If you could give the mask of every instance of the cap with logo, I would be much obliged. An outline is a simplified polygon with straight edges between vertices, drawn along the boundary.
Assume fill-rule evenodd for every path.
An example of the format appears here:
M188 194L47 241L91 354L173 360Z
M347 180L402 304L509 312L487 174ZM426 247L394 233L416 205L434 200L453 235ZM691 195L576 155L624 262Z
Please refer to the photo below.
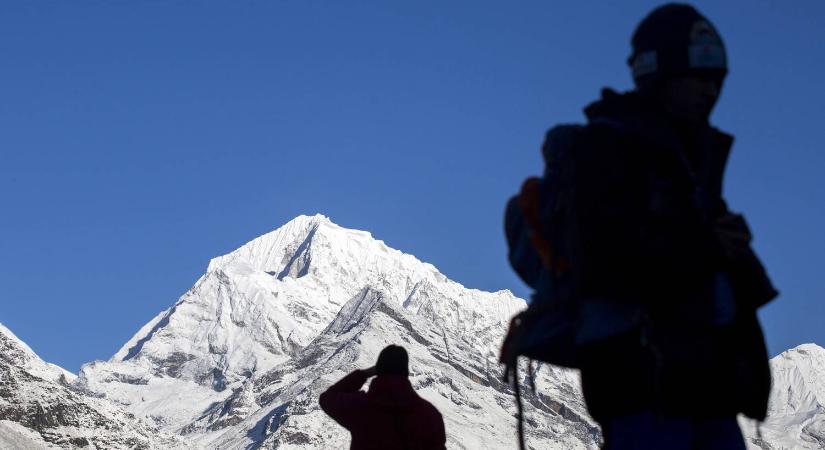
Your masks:
M690 5L670 3L657 8L641 21L634 33L632 39L633 51L628 60L636 86L643 90L658 85L661 80L680 75L693 74L717 78L721 81L727 73L727 59L724 45L716 29L706 18Z

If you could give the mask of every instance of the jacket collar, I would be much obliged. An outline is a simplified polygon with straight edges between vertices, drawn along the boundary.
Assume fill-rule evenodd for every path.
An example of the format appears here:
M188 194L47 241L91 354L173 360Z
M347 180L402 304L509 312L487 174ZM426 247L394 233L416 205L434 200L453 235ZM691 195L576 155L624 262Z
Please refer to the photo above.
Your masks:
M655 104L633 91L619 93L606 87L602 92L602 98L585 107L584 112L590 124L606 125L645 142L653 147L669 149L684 159L686 154L684 142L675 126ZM697 181L697 176L706 177L711 189L721 195L722 179L734 137L707 124L704 129L699 129L697 138L700 146L709 150L705 175L694 174L689 165L685 164L688 172Z

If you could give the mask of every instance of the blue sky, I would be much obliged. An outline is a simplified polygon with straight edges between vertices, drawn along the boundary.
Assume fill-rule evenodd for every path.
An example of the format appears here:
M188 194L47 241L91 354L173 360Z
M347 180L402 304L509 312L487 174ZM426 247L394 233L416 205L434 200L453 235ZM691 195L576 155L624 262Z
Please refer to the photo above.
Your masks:
M467 286L490 290L509 288L521 296L529 294L506 265L501 216L504 204L525 176L542 171L538 148L546 128L559 122L581 122L581 108L597 97L600 87L631 88L625 61L633 27L657 2L334 1L285 1L233 2L32 1L0 3L0 283L0 319L45 359L75 372L83 362L110 357L142 325L184 293L204 271L209 258L223 254L301 214L323 213L342 226L367 230L390 245L436 265L443 273ZM712 122L737 136L725 187L731 208L746 213L756 236L755 246L783 295L761 312L772 354L807 341L825 345L825 314L823 178L822 121L825 116L825 27L825 3L818 0L762 1L696 2L718 27L727 45L731 70Z

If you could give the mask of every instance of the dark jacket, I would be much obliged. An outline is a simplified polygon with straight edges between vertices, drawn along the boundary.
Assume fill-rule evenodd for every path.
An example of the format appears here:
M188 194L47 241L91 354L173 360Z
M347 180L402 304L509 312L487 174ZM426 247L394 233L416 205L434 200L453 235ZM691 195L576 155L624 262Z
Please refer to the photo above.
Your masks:
M406 376L394 375L380 375L371 382L368 393L359 391L368 378L362 370L355 370L322 393L319 399L320 407L338 423L350 431L352 439L350 449L415 450L444 449L446 440L444 425L442 416L434 406L417 395Z
M717 219L729 213L722 196L723 173L733 138L709 126L685 130L636 93L619 94L605 89L602 99L585 109L589 121L576 144L575 192L576 218L576 289L580 297L642 304L649 315L642 326L623 334L589 344L582 350L582 386L590 414L599 421L649 408L676 415L723 416L744 412L753 417L764 418L770 382L767 354L755 310L777 295L756 256L750 250L746 261L727 261L713 227ZM718 323L720 276L734 285L735 313L732 320Z

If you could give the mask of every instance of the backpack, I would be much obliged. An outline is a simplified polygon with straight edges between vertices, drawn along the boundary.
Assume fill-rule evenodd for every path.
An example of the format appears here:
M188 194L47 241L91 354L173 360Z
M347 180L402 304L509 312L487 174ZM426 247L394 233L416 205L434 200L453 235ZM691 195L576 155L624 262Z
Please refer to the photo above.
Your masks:
M523 410L517 370L519 355L530 359L529 366L535 360L570 368L581 368L576 348L584 341L597 339L624 331L641 320L638 308L578 298L576 294L576 206L575 197L576 145L586 128L580 125L560 125L548 130L542 150L546 170L541 178L531 177L523 183L520 193L509 200L505 212L505 234L507 239L509 263L521 279L534 290L527 309L513 317L501 349L500 360L505 366L504 381L512 384L516 398L518 431L520 448L524 450ZM535 390L532 367L528 372L531 387Z
M546 170L541 178L533 177L526 179L519 194L509 200L505 214L505 232L509 248L508 257L510 264L522 280L535 291L527 309L513 318L502 348L501 360L509 367L513 367L518 355L566 367L577 367L574 346L578 312L571 292L573 281L571 242L574 234L573 219L573 177L575 173L575 141L583 127L576 125L560 125L548 131L542 150Z
M507 240L509 262L516 273L533 291L529 307L513 318L501 349L500 360L505 366L504 381L512 383L516 395L520 445L524 449L523 416L517 370L519 356L569 368L580 368L578 350L583 344L616 335L637 326L645 327L646 311L641 306L579 298L577 291L576 175L577 157L576 147L583 139L588 127L576 125L560 125L548 131L542 150L546 170L541 178L528 178L522 186L520 193L509 200L505 214L505 233ZM735 335L743 347L754 348L743 358L737 358L737 367L742 366L744 380L749 375L753 385L738 386L736 391L742 391L740 405L746 416L764 418L770 381L766 352L755 310L775 298L777 294L757 257L748 249L747 254L725 268L738 305L749 311L737 323ZM590 121L623 132L629 132L622 123L600 118ZM529 370L528 379L535 390L532 380L533 371Z
M583 344L624 332L641 323L645 314L642 307L603 300L579 297L577 293L579 278L577 271L579 250L576 219L577 208L575 191L577 158L576 147L588 129L580 125L561 125L548 130L542 150L546 170L541 178L528 178L524 183L519 194L509 200L505 214L505 233L507 238L509 262L521 279L534 290L529 307L513 318L502 348L500 361L508 367L513 368L518 355L568 368L581 368L577 350Z

